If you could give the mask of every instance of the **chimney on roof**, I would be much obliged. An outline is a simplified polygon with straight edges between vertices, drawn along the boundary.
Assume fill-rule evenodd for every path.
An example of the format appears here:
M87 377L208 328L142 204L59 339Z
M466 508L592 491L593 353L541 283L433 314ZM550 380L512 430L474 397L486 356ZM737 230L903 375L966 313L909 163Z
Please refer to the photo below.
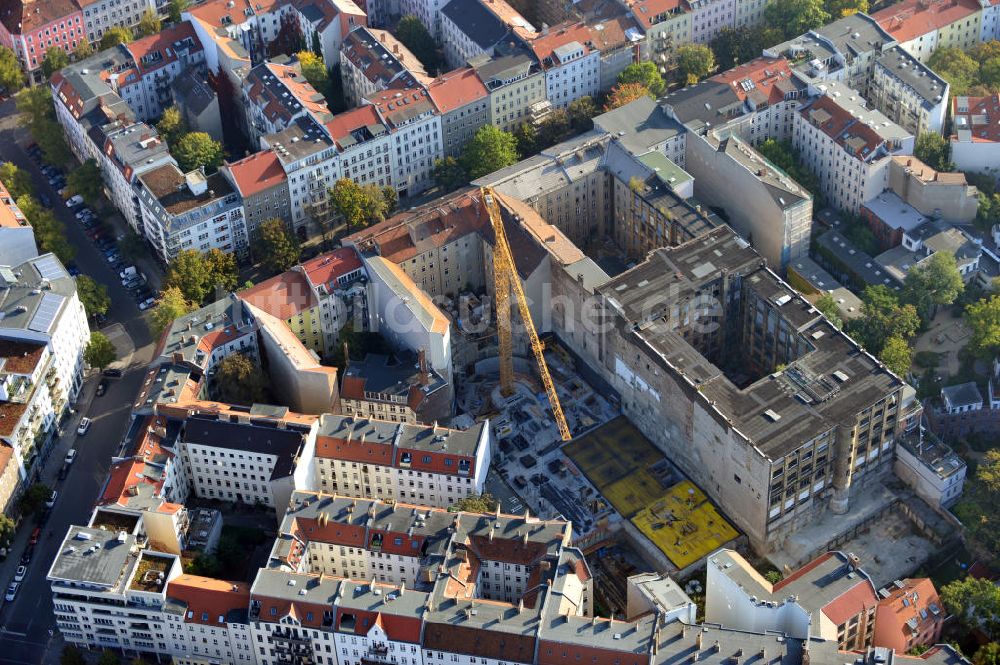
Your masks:
M399 54L399 46L398 42L397 42L393 44L393 53L398 54Z
M700 630L699 632L696 639L697 647L699 650L703 648L703 634Z
M418 351L419 379L421 385L429 385L430 381L426 358L426 350L421 348Z
M349 348L347 342L343 342L343 350L344 363L345 370L349 362Z

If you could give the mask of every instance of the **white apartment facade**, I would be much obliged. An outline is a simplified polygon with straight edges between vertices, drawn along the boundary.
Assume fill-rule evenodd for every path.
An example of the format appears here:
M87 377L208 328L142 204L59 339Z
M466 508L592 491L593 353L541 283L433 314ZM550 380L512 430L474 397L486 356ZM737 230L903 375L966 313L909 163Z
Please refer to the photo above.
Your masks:
M100 164L104 183L112 201L134 232L141 233L141 212L134 185L138 177L151 170L164 166L173 162L167 146L159 137L156 129L144 123L137 123L119 129L110 133L100 154Z
M147 9L156 13L157 7L154 0L94 0L90 2L82 1L80 5L83 13L86 36L89 43L97 44L108 29L115 26L130 27L137 25Z
M714 39L724 27L732 28L736 26L737 4L736 0L694 0L689 3L691 10L691 41L695 43L706 44Z
M544 71L547 100L555 107L565 108L573 101L584 96L595 97L599 91L600 71L600 52L575 39L563 40L544 57L542 65ZM581 25L577 31L586 37L586 28ZM536 53L540 54L539 47L535 46Z

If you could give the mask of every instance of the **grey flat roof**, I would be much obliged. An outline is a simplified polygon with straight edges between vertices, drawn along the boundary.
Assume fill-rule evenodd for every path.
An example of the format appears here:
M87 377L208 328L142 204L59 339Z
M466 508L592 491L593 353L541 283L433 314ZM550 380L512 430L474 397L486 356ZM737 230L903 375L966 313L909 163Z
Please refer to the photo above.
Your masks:
M615 110L598 115L593 119L595 128L612 134L631 154L640 155L649 151L652 147L667 141L685 130L683 126L671 117L652 99L644 96Z
M982 404L983 398L975 382L967 382L965 383L945 387L941 389L942 396L946 398L953 407L969 406L977 404Z
M115 589L120 582L127 581L126 575L138 559L131 551L136 544L135 536L128 534L119 535L119 533L75 525L70 527L51 566L48 576L50 580L61 580L98 585Z
M488 51L495 45L505 38L509 31L509 27L479 0L452 0L441 9L442 14L454 23L460 31L482 49Z
M866 283L872 285L883 284L891 288L898 288L894 278L869 255L859 249L839 232L831 230L819 236L816 240L817 244L830 252L851 271Z
M922 99L924 108L931 108L938 104L942 103L948 88L948 84L928 67L908 54L904 49L898 46L894 46L887 49L877 60L877 65L909 87Z
M915 208L907 203L894 192L890 190L886 190L874 198L865 202L864 206L891 228L911 231L929 219Z
M13 282L0 276L0 331L13 329L24 330L43 335L51 335L65 305L76 290L76 283L54 254L49 253L33 258L26 262L12 267L8 277L14 277Z

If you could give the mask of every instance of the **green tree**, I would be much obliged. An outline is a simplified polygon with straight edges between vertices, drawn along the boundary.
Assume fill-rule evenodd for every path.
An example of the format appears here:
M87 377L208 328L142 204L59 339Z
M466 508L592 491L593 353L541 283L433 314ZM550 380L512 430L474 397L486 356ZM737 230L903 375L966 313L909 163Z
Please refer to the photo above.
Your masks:
M516 163L518 159L516 140L512 134L504 131L492 125L485 125L478 130L474 136L464 148L461 159L464 167L473 180Z
M162 23L157 13L150 8L146 8L137 26L138 36L149 36L157 34L162 30Z
M977 83L979 72L979 63L959 48L951 47L943 47L935 50L928 60L927 65L950 84L952 95L963 95L968 93L970 87Z
M172 148L172 153L178 163L179 168L186 173L204 166L207 173L213 173L223 161L223 152L222 145L213 139L205 132L189 132L180 138Z
M893 336L905 340L913 336L919 328L920 321L914 306L907 304L901 306L895 293L883 285L867 286L862 296L863 302L861 316L849 322L848 331L873 355L879 356L886 342Z
M164 110L164 111L156 125L156 129L162 138L169 146L173 146L188 130L186 123L181 113L174 105Z
M655 96L643 85L639 83L621 83L613 86L606 100L603 110L606 112L611 111L646 96L653 97Z
M266 401L268 379L262 370L249 357L242 353L232 353L225 357L218 365L214 380L214 394L219 401L232 404L249 405Z
M710 45L716 60L723 69L727 69L749 61L759 56L762 50L766 47L782 41L783 35L772 26L756 25L752 27L747 26L738 28L725 27L721 29Z
M980 647L974 655L972 659L973 665L1000 665L1000 645L996 642L990 642Z
M982 232L987 233L992 229L994 225L1000 224L1000 195L987 193L980 190L978 199L979 203L976 220L976 227Z
M992 91L1000 90L1000 56L994 56L982 62L980 67L979 78L980 83Z
M255 245L255 255L269 271L277 273L286 271L298 263L301 249L297 238L294 233L291 233L284 221L279 218L271 218L262 222L259 228L260 236Z
M117 353L115 347L107 337L101 332L93 331L90 336L90 339L84 353L84 358L89 366L102 370L117 359Z
M60 665L87 665L87 662L79 648L72 644L68 644L64 647L60 657Z
M77 291L78 296L84 306L86 312L89 318L99 314L106 314L111 304L111 300L108 294L106 286L98 282L89 276L81 274L76 277Z
M1000 295L994 295L971 304L966 308L965 317L972 334L968 348L978 356L989 359L1000 353Z
M971 630L980 630L990 638L1000 632L1000 589L990 580L969 577L961 580L956 580L944 586L940 592L940 598L949 612L956 617L963 626Z
M834 20L858 13L867 13L869 10L869 4L868 0L826 0L825 5L825 10L830 16L832 20Z
M619 85L637 83L643 86L653 98L657 98L661 96L665 89L666 85L655 63L648 61L638 63L634 63L627 66L619 75L616 82Z
M976 472L976 479L989 493L1000 496L1000 449L992 448L985 453L984 457L977 467Z
M120 665L121 662L119 656L113 651L109 649L104 649L98 661L98 665Z
M168 288L173 287L179 289L185 299L193 303L202 303L210 292L208 269L203 256L198 250L188 249L180 252L169 264L165 280L165 284Z
M438 185L446 191L452 191L469 182L468 176L465 170L457 159L451 156L447 156L443 158L435 160L434 168L433 172L435 181Z
M941 135L935 132L924 132L919 135L915 142L914 155L919 159L932 168L939 171L954 171L954 164L950 162L950 146L948 141Z
M375 185L361 185L350 179L344 178L337 181L329 192L330 202L333 208L350 229L362 228L370 224L384 220L388 213L388 202L381 188Z
M7 189L10 194L15 200L25 195L29 196L33 195L33 183L30 174L21 170L12 162L5 162L0 165L0 180Z
M573 132L569 115L567 111L562 109L555 109L544 118L538 128L536 149L543 150L565 140L571 136Z
M448 509L452 512L466 512L486 514L494 513L499 505L497 500L490 493L484 493L479 495L471 495L458 500Z
M964 283L958 270L955 258L950 252L937 252L927 260L911 268L904 281L902 296L902 301L913 305L924 322L928 324L933 317L935 306L952 304L964 291Z
M567 107L567 111L572 129L577 133L581 133L589 131L593 128L593 117L599 114L599 109L592 97L588 95L574 100Z
M840 329L843 325L843 321L840 317L840 310L833 296L829 293L825 293L819 297L815 303L816 308L835 326Z
M880 354L879 358L885 365L889 369L898 376L905 378L909 370L912 363L912 351L908 343L899 336L893 336L886 341Z
M823 0L774 0L766 5L764 13L764 25L780 26L784 32L784 36L787 40L824 25L830 21L830 14L825 10Z
M208 298L214 300L235 290L238 281L239 273L238 266L234 255L216 248L215 247L202 255L207 276Z
M815 197L819 189L819 180L812 172L802 165L797 152L789 141L778 141L774 139L768 139L756 146L756 148L760 154L787 173L790 177L802 186L806 191L813 192Z
M41 147L46 161L55 164L69 163L73 157L63 137L62 129L56 120L54 108L51 97L51 88L45 85L32 87L18 95L16 100L17 110L22 114L21 123L26 126L37 144Z
M41 483L36 482L31 485L25 490L20 499L20 507L23 513L28 514L33 514L41 511L46 501L50 500L52 493L52 489Z
M16 525L13 519L4 513L0 513L0 545L7 546L15 535Z
M330 79L329 74L322 57L311 51L301 51L296 54L303 75L312 87L329 98L328 92L329 92Z
M773 569L766 572L764 576L767 581L773 584L776 584L782 580L783 576L781 572Z
M43 75L48 79L56 72L62 69L68 65L70 61L69 56L63 49L57 46L47 48L42 61L42 65Z
M80 166L72 170L67 177L67 188L71 193L80 195L89 205L96 205L100 200L103 194L103 182L100 168L94 159L88 159Z
M6 88L11 95L17 92L24 86L25 78L19 62L11 49L5 46L0 46L0 87Z
M168 5L168 18L171 23L179 23L182 17L182 13L190 6L190 0L169 0Z
M515 138L518 154L524 156L536 154L538 142L538 132L533 123L525 122L518 125L514 130L513 134Z
M129 28L121 26L111 26L104 34L100 41L100 49L104 50L112 48L120 44L128 44L134 40L134 36L132 32Z
M125 236L119 243L119 248L123 256L133 261L137 260L148 255L148 247L144 239L131 229L125 230Z
M150 326L154 334L158 336L171 326L174 320L194 311L196 305L187 299L180 288L168 286L161 294L159 299L151 311L151 321Z
M71 261L75 255L75 247L69 243L64 225L55 216L52 210L42 207L32 196L23 195L15 201L32 226L36 242L41 252L53 252L64 264Z
M83 59L89 56L93 53L93 48L89 41L85 38L81 38L77 45L77 46L73 53L74 59L79 60Z
M687 85L693 85L710 74L716 67L714 54L710 48L703 44L692 44L680 45L675 52L678 69Z
M397 190L391 186L383 186L381 189L381 195L385 203L385 216L388 217L394 214L398 208L399 200L399 196Z
M421 63L429 75L435 75L441 67L442 62L437 44L420 19L412 15L406 15L399 20L395 34L397 38Z

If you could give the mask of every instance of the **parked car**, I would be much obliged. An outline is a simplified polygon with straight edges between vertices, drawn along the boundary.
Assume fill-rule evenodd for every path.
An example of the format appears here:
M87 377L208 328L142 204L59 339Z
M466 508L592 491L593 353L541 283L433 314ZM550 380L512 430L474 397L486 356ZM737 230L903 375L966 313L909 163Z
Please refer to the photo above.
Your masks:
M5 598L6 601L10 602L14 600L20 587L20 583L14 582L8 586Z
M91 216L95 213L89 208L85 207L78 210L75 214L76 219L81 219L88 216Z
M64 464L71 465L75 460L77 453L76 449L70 449L67 453L64 459Z
M22 582L26 575L27 571L27 567L23 565L19 565L17 569L14 578L14 582Z
M29 545L33 546L36 545L41 535L41 528L36 526L36 527L32 532L31 536L29 540Z
M81 195L75 195L71 197L66 201L66 206L72 208L83 204L84 201Z
M117 263L122 258L120 254L116 253L107 256L107 262L111 264Z
M81 420L76 432L79 436L83 436L87 434L92 423L91 419L85 417Z
M106 392L108 385L107 380L102 378L98 385L96 392L96 396L103 396Z
M45 194L40 194L39 199L40 203L45 207L51 207L51 199Z
M115 378L121 378L123 374L121 369L115 368L108 368L103 371L103 375L106 377Z
M54 507L58 497L58 491L53 490L51 494L49 499L45 503L46 507L50 509Z
M142 311L147 310L155 304L155 298L149 297L144 300L138 304L138 308Z

